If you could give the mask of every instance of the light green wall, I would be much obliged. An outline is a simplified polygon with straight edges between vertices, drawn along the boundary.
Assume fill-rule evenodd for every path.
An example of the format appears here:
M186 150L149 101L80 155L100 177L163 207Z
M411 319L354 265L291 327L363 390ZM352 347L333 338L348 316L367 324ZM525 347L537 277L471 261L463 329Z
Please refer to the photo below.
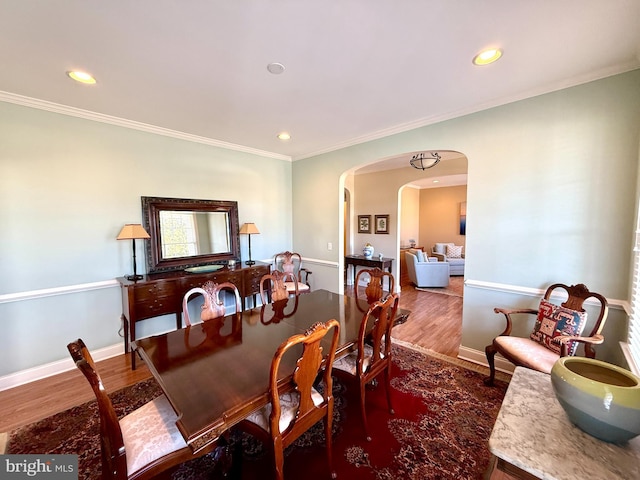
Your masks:
M640 70L636 71L525 100L296 162L293 166L293 196L295 205L305 207L293 212L294 248L308 255L340 262L339 251L326 252L322 245L340 240L338 229L340 177L343 173L368 163L400 153L421 150L456 150L468 157L466 280L472 283L494 282L521 288L543 289L552 282L583 283L611 299L628 299L630 259L638 174L640 121ZM462 346L481 351L502 328L502 320L492 312L493 306L534 305L536 298L467 286L464 301ZM602 358L619 360L617 341L626 337L626 315L621 309L612 309L606 329L607 343L600 350ZM387 211L396 212L399 185L392 181L382 181L372 187L378 197L388 199ZM336 283L323 287L339 291L340 275L335 275ZM431 171L445 167L446 162L442 162Z
M120 292L117 286L29 300L2 302L2 296L49 288L72 287L89 283L110 281L132 271L131 242L114 240L123 224L142 222L140 196L154 196L239 201L239 222L254 221L262 233L252 238L253 259L269 259L276 252L292 247L292 211L279 206L291 204L291 162L267 158L0 102L0 320L3 326L0 341L0 376L67 357L66 343L81 336L93 350L121 342L119 335L121 309ZM139 331L144 335L173 327L173 319L164 318L141 322ZM138 272L145 270L143 246L139 241ZM247 259L247 238L241 238L242 256Z

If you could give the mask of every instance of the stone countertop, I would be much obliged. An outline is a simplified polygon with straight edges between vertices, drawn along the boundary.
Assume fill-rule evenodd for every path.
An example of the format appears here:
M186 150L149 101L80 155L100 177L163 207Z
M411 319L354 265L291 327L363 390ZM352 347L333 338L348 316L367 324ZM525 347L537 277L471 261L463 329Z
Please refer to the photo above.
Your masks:
M555 396L549 375L521 367L516 367L489 440L489 449L493 455L539 478L547 480L585 480L640 479L640 436L624 444L614 444L601 441L584 432L571 423Z

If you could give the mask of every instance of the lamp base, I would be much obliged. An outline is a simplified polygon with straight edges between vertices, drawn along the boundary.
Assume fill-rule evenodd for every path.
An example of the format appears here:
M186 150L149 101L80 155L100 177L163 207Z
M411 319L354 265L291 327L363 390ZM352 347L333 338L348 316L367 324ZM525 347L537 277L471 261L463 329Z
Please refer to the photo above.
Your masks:
M143 279L143 275L136 274L134 275L129 275L125 277L127 280L131 281L135 281Z
M255 264L257 262L250 260L246 261L245 260L245 264L250 266Z

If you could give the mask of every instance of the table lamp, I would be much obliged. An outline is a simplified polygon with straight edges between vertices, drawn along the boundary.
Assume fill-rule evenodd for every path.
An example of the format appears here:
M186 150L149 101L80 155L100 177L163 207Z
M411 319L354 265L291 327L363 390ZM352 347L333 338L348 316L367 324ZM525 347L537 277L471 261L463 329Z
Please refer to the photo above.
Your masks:
M127 280L135 281L143 278L143 276L137 274L136 263L136 254L135 239L149 239L150 236L141 224L125 224L117 237L117 240L125 240L132 239L133 261L133 275L126 276Z
M251 234L261 234L257 228L254 223L244 223L240 229L238 234L244 234L248 235L248 244L249 260L244 263L250 266L256 264L251 258Z

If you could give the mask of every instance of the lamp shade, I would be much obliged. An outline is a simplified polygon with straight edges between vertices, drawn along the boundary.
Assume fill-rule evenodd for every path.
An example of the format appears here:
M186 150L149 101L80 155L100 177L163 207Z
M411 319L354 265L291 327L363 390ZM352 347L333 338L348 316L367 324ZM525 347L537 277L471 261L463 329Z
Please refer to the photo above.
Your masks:
M139 224L125 224L118 235L116 240L141 239L148 239L151 237L144 228Z
M254 223L244 223L240 229L238 234L260 234L259 230L257 228Z

